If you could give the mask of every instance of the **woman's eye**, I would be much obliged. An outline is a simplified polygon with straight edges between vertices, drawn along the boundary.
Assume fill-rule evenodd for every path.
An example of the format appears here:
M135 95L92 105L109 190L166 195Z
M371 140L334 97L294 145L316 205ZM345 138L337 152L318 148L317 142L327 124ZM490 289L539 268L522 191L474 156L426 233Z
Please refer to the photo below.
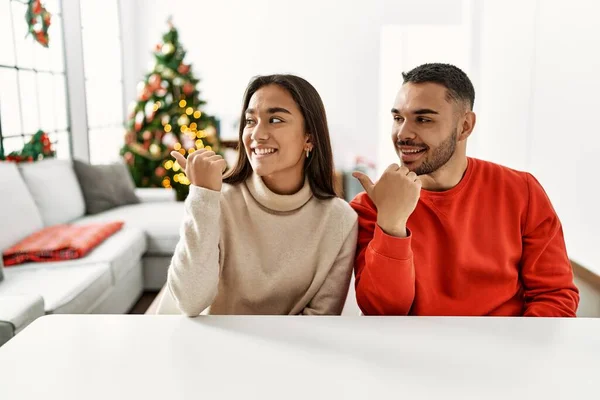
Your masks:
M255 122L251 119L246 119L245 121L245 125L250 125L254 123Z
M272 117L270 121L272 123L277 123L284 122L281 119L274 117Z

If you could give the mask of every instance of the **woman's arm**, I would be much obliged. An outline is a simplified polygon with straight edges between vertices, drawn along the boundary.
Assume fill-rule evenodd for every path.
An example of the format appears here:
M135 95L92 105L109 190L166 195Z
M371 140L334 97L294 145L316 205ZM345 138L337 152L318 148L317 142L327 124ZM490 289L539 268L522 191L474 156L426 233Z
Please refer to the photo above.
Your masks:
M185 203L186 214L180 232L181 237L177 245L168 271L167 288L165 295L171 295L180 311L189 316L197 316L212 303L217 293L220 273L219 256L220 224L220 192L191 185L189 195Z
M358 231L358 223L355 219L352 226L347 234L339 253L321 287L302 312L303 315L341 315L348 292L353 269L356 247Z

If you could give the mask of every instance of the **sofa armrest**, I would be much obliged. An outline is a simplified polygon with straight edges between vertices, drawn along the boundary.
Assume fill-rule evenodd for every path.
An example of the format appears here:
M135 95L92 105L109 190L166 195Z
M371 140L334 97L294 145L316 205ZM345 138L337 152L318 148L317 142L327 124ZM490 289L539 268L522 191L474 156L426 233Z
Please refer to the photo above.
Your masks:
M18 333L37 318L45 315L44 305L44 301L42 297L38 295L5 295L0 293L0 346L14 335Z
M172 202L176 201L176 194L173 189L155 188L136 188L135 193L142 203L165 202Z

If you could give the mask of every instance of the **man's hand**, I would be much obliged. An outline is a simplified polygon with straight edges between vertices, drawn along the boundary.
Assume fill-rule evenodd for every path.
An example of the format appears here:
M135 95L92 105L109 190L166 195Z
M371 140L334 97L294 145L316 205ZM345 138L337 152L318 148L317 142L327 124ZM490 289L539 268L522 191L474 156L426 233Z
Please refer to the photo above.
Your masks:
M226 161L219 155L212 151L208 151L204 149L199 149L188 156L187 160L178 152L174 151L170 153L177 161L183 169L191 184L215 191L220 191L222 186L222 174L226 167Z
M357 178L377 208L377 222L381 229L387 234L399 237L407 237L406 224L408 219L416 207L420 196L420 192L422 184L418 177L414 172L410 172L406 167L401 167L396 164L391 164L384 172L380 179L374 184L367 175L360 172L354 172L353 176Z

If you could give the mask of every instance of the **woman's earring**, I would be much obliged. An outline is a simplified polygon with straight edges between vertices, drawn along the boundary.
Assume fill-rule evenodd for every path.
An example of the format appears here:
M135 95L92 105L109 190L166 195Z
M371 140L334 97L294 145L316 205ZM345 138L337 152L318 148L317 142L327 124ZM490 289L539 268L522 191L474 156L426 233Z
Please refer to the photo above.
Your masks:
M306 149L306 158L309 158L310 149Z

